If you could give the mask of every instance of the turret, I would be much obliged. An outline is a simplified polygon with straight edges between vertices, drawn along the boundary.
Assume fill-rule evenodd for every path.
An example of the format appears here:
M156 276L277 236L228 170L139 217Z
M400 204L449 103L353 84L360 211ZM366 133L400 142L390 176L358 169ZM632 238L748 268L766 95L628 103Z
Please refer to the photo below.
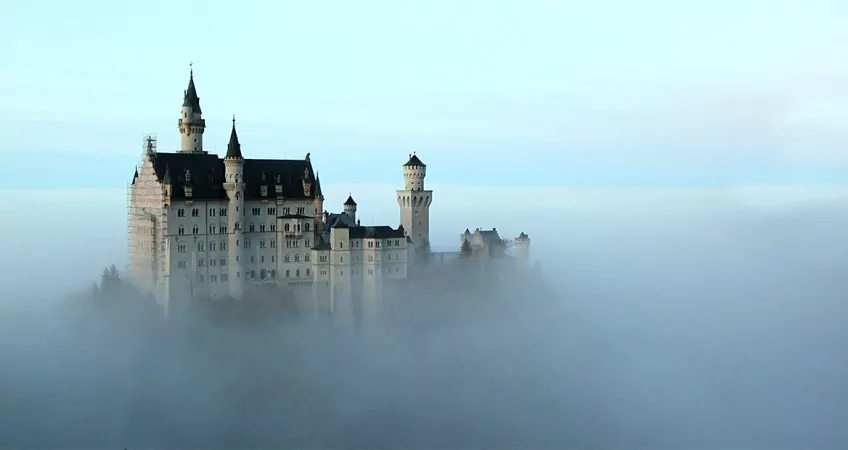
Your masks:
M408 162L404 164L403 169L405 184L405 190L416 191L420 191L424 189L424 181L426 174L426 166L414 153L409 156Z
M228 207L228 253L229 265L228 276L231 295L236 299L240 298L243 291L244 274L242 269L241 250L243 243L243 235L242 220L244 212L244 192L245 188L244 177L244 164L239 141L235 126L235 119L233 116L233 124L224 162L225 168L225 181L224 186L229 200Z
M193 70L191 70L188 87L184 92L184 99L178 124L178 129L181 135L181 142L180 153L203 153L203 135L205 128L205 121L202 117L202 112L193 77Z
M411 248L422 254L429 253L429 210L432 200L432 191L424 189L424 181L426 174L426 166L414 153L409 156L408 160L403 166L403 172L406 189L397 191L397 199L400 210L400 221L407 235L412 243Z
M521 232L519 236L514 240L514 245L516 257L525 262L529 260L529 250L531 241L528 235L523 232Z
M347 199L344 203L343 212L350 217L355 221L356 220L357 204L354 200L350 194Z
M313 229L315 230L316 236L320 236L323 232L324 222L324 217L322 217L324 196L323 196L321 187L320 178L316 172L315 188L315 192L313 200L314 213L315 221Z

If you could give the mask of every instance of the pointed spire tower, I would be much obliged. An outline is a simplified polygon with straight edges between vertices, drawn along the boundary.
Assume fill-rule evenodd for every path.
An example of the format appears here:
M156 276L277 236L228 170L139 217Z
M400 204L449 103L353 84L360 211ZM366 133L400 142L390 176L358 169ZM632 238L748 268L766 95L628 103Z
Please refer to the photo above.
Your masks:
M184 99L181 111L181 115L178 121L178 129L181 135L181 142L180 153L203 153L203 134L205 130L205 121L202 117L202 112L198 95L193 77L193 68L191 68L188 87L184 93Z
M240 275L242 270L241 249L239 242L243 237L243 228L241 223L244 213L244 194L246 185L244 179L244 159L241 152L241 148L235 125L235 116L233 116L231 133L226 155L224 159L225 175L224 187L228 198L228 257L229 261L228 272L230 295L237 299L241 297L243 290L243 279Z

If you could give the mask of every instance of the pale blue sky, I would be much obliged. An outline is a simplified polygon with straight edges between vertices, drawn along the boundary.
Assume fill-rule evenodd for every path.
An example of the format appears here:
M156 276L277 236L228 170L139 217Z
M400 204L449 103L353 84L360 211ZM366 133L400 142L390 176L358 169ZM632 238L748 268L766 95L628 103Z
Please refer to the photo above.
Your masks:
M153 0L138 2L85 1L5 2L0 15L0 134L0 187L118 187L129 181L144 132L157 132L162 151L177 147L176 120L192 60L207 124L206 146L214 152L225 148L231 114L236 113L246 157L300 157L310 151L323 179L334 182L399 182L399 166L414 148L428 165L434 183L601 186L711 185L733 183L848 183L848 64L844 47L848 39L848 2L833 0L591 1L369 1L189 2Z

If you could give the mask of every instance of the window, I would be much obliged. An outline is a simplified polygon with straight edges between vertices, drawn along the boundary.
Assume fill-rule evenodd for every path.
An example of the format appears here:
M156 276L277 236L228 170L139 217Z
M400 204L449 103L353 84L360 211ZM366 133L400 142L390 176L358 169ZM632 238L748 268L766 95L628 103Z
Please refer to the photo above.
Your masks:
M262 224L261 226L260 224L260 232L265 232L266 225Z
M299 254L295 254L294 257L295 262L300 262L300 256Z
M209 266L211 267L215 267L217 262L217 260L213 258L210 258L209 262Z
M178 235L184 235L185 230L183 226L181 224L178 228Z
M271 269L270 272L270 277L272 278L276 278L277 274L275 269Z
M234 230L240 230L241 228L240 229L240 224L239 222L235 222Z
M306 271L306 275L307 277L310 276L310 269L307 268Z
M266 277L266 271L265 269L261 269L260 272L260 279L264 280Z
M220 260L220 265L222 266L226 266L226 258L223 258L223 256Z
M263 238L263 240L260 240L260 248L266 248L266 242Z
M344 243L345 242L341 241L339 243L339 248L342 249L344 248Z
M267 215L272 216L274 216L276 213L275 208L271 207L267 208Z
M296 273L295 275L296 277L300 277L300 270L298 269L296 269Z
M276 248L276 241L275 239L271 239L270 242L270 247L272 248Z
M186 261L178 261L177 267L182 269L186 268Z
M270 227L270 231L275 232L276 230L276 226L275 224L271 224Z
M186 251L186 245L184 244L179 244L177 247L178 253L185 253Z
M290 257L287 253L285 256L284 254L284 260L286 263L290 262Z
M250 273L250 277L251 279L255 279L256 278L256 274L255 270L251 270Z
M285 232L289 232L290 230L290 224L286 223L285 225L284 223L284 230Z
M177 210L177 216L180 217L185 217L185 210L181 208Z
M224 282L228 281L228 274L221 274L220 278L222 282Z
M309 232L310 230L310 225L308 222L304 224L304 231Z
M320 273L322 274L320 275L326 276L327 274L327 270L322 269Z
M255 256L252 255L250 258L250 262L251 264L255 263Z
M210 276L210 282L212 283L216 283L217 281L217 275L213 275L215 274L211 275Z
M302 215L304 215L305 211L305 207L298 207L297 210L297 214Z
M308 253L307 252L304 256L304 260L305 262L309 262L310 260L310 254Z
M199 209L197 208L193 208L192 211L192 217L199 217Z
M254 232L255 230L255 226L254 224L250 224L249 227L249 232Z
M286 269L285 274L286 278L290 277L290 270L288 269Z
M310 241L311 240L307 239L305 241L305 247L310 248Z
M248 249L251 248L251 241L248 239L246 239L244 244L244 248Z
M386 246L389 247L393 246L392 245L392 241L391 240L387 240L386 242Z
M323 255L319 257L319 262L327 262L327 258L329 258L325 255Z
M261 256L260 257L260 263L264 263L265 261L265 256L263 255Z
M276 262L276 258L275 255L272 255L271 258L271 262Z
M373 248L373 241L368 241L368 248Z
M261 214L261 208L252 208L252 214L255 216L257 216Z
M282 208L282 214L285 215L289 215L290 213L290 208L286 207Z
M340 263L343 263L344 261L344 257L342 256L340 256Z
M214 218L216 211L214 208L210 208L209 211L209 216Z
M227 216L227 209L225 208L219 208L218 214L220 215L218 216Z
M204 250L204 244L203 242L199 242L197 245L198 252L203 252Z
M226 226L222 226L224 225L220 226L219 227L219 233L221 234L225 234L227 233L227 229Z
M196 225L195 225L192 230L192 233L195 235L199 234L199 227Z
M215 225L210 225L209 228L209 234L215 234L216 229Z
M375 243L375 247L378 248L380 248L380 243L381 243L380 241L376 241Z
M373 255L369 255L368 257L368 261L371 262L373 262Z
M226 242L222 242L224 241L220 242L220 246L219 247L221 251L225 251L227 249L227 245Z
M399 245L399 240L396 239L395 242L395 246L399 246L400 244Z
M197 261L197 267L204 267L204 260L203 258L199 258Z

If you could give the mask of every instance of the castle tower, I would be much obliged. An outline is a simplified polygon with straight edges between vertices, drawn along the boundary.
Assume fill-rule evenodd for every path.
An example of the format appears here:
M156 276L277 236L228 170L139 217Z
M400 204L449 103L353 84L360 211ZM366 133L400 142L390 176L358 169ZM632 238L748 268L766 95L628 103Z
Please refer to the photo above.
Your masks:
M314 214L315 221L314 219L313 229L315 233L313 242L318 242L317 238L323 234L324 221L323 214L323 205L324 197L322 192L320 179L316 172L316 178L313 202Z
M523 232L514 240L514 245L516 257L520 260L526 263L529 259L530 242L531 241L528 235Z
M344 203L343 212L349 216L354 221L356 221L357 204L350 194L348 198Z
M244 174L244 162L235 126L235 120L233 116L233 123L227 151L224 161L225 167L225 178L224 187L229 198L228 209L228 231L229 235L228 242L228 280L230 288L230 293L234 298L238 299L242 296L244 275L242 270L241 249L244 240L242 224L244 209L244 193L245 189Z
M403 171L406 189L397 191L397 199L400 210L400 221L407 235L412 240L414 251L429 251L429 209L432 199L432 191L424 190L424 181L426 174L426 165L413 153L403 167Z
M181 137L181 144L179 153L203 153L203 135L205 128L205 121L202 117L202 112L193 77L193 68L190 72L190 78L187 90L184 93L184 99L181 111L181 115L178 121L178 127Z

